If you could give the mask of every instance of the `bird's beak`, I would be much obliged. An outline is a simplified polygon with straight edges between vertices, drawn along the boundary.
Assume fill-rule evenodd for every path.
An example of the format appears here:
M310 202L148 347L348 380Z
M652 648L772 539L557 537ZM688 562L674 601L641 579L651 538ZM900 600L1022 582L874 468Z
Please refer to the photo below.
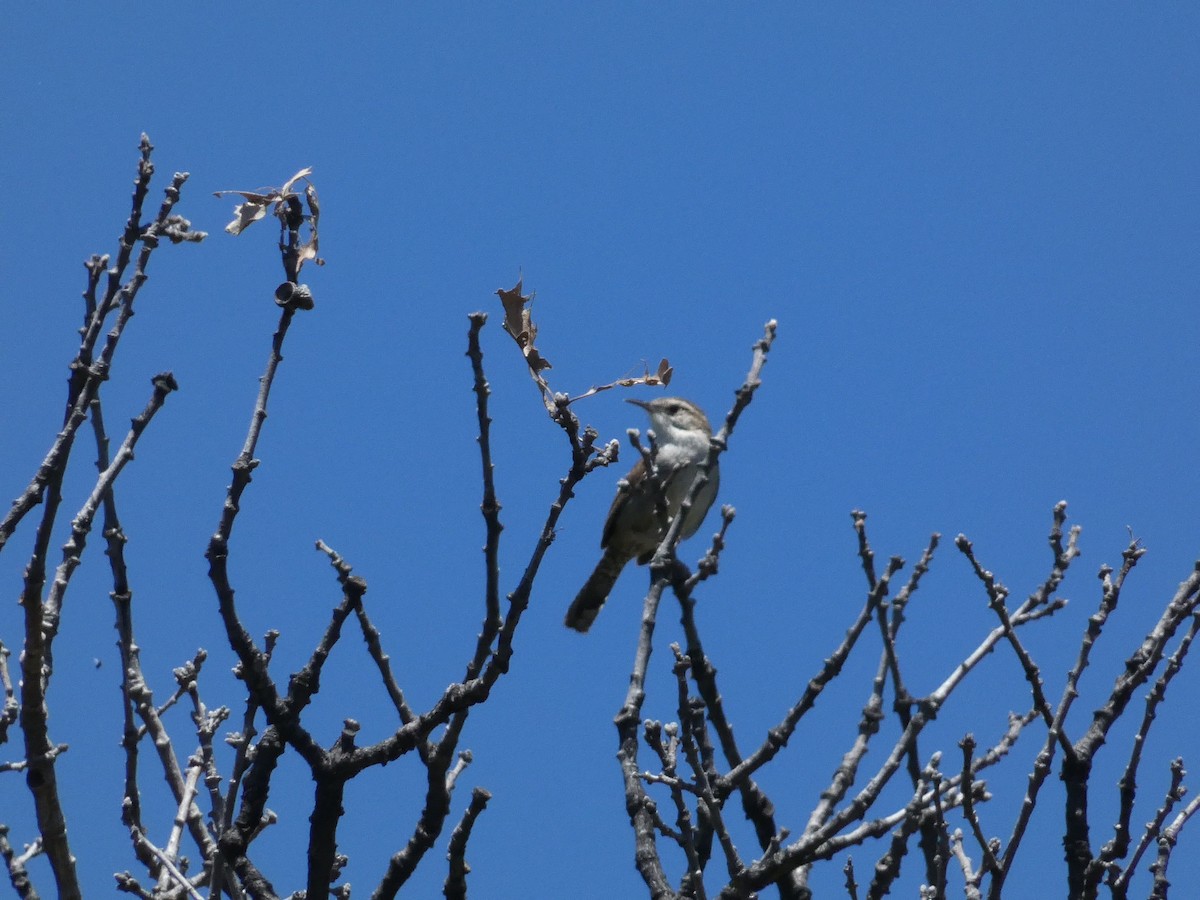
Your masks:
M626 398L626 402L640 407L648 412L650 411L650 405L648 402L634 398Z

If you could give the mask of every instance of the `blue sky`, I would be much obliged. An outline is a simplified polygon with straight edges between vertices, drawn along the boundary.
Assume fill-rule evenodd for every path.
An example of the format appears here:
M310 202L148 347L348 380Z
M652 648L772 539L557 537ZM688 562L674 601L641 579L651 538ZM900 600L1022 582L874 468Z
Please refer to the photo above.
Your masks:
M485 308L506 589L516 584L568 459L500 322L495 290L525 277L555 389L576 393L670 358L675 391L723 415L768 317L780 330L760 391L722 461L722 499L739 509L719 578L703 587L702 623L740 739L750 746L780 717L840 639L864 593L848 512L864 508L877 554L916 560L932 531L969 534L982 560L1022 598L1045 576L1050 509L1065 498L1084 553L1062 591L1072 604L1027 637L1055 696L1097 595L1096 569L1119 560L1130 526L1149 548L1101 645L1071 725L1077 733L1200 550L1197 398L1200 16L1191 6L1011 4L983 6L583 4L441 5L111 7L89 18L13 7L0 38L0 142L5 202L0 208L0 339L7 375L0 404L0 472L10 498L22 490L58 427L87 255L115 249L142 130L152 136L161 185L174 169L192 172L180 209L210 240L158 254L105 398L110 423L140 411L153 373L170 368L180 382L120 483L145 665L165 697L172 669L203 645L213 656L201 687L210 706L237 698L203 557L246 426L277 313L270 295L281 276L270 225L226 236L231 204L211 192L278 184L307 164L321 193L323 269L305 270L318 306L294 325L231 555L231 572L251 632L282 628L277 675L307 655L340 592L314 539L333 544L370 584L369 601L414 703L429 703L462 670L482 615L482 526L465 316ZM464 742L476 754L454 803L461 810L476 783L494 791L468 853L477 896L639 897L610 721L625 695L645 575L630 571L586 639L562 629L561 614L592 565L617 472L589 477L564 516L498 697L472 717ZM97 891L133 862L119 824L119 781L96 774L117 759L118 671L103 562L95 545L70 595L53 710L81 870ZM913 691L932 690L993 623L981 592L947 539L912 611L904 652ZM856 659L764 781L785 825L799 829L851 736L877 650ZM402 763L351 789L342 843L360 891L406 838L419 802L417 772ZM953 748L967 729L986 742L1027 699L1012 659L998 653L954 699L922 746ZM346 714L377 739L393 726L356 641L346 641L315 707L313 729L328 744ZM1143 821L1158 802L1174 755L1195 765L1198 732L1183 701L1198 685L1185 668L1146 750ZM309 780L291 760L292 791L272 797L284 820L261 841L260 861L285 891L302 855ZM1013 891L1060 877L1061 814L1048 801ZM1004 837L1039 740L1030 735L993 783L984 829ZM578 407L607 439L645 422L612 392ZM674 717L667 647L679 627L665 615L646 714ZM1110 806L1124 745L1115 734L1093 805ZM0 575L15 598L29 535L0 556ZM19 776L0 777L0 807L20 834ZM1179 852L1171 873L1178 890L1200 885L1196 853ZM90 457L80 455L69 479L68 516L90 482ZM442 850L430 855L414 897L439 891ZM813 877L819 896L838 895L837 865ZM0 640L16 643L18 615L0 612ZM864 872L883 848L853 854Z

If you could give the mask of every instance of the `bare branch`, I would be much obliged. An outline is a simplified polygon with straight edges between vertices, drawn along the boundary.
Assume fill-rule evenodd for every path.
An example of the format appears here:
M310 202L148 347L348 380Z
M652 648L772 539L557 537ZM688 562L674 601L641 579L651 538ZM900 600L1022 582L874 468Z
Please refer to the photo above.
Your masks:
M4 700L3 705L0 709L0 744L6 743L8 739L8 728L17 721L19 711L19 705L14 695L14 690L8 666L8 661L11 651L0 641L0 687L3 691Z
M655 815L651 813L652 803L644 788L638 767L637 746L637 728L645 696L644 683L653 644L652 640L658 608L665 585L664 579L656 579L645 599L636 653L625 702L615 719L619 740L618 758L624 779L626 807L635 835L635 863L652 896L666 900L680 896L670 888L657 848L655 837Z
M960 743L963 759L960 783L963 797L963 814L970 826L977 845L980 849L983 859L979 872L967 879L970 886L974 882L974 891L977 896L979 879L985 873L999 871L999 863L995 856L995 849L992 842L985 838L974 803L973 789L974 783L973 778L976 768L973 756L976 745L973 735L967 734ZM956 843L961 847L961 833ZM969 870L964 868L965 874Z
M1158 841L1159 851L1156 860L1151 867L1154 877L1153 887L1150 896L1151 900L1166 900L1169 883L1166 877L1168 865L1180 831L1187 822L1200 808L1200 795L1196 795L1163 832Z
M154 172L150 159L153 147L143 133L139 149L141 155L133 195L131 212L120 239L117 260L107 271L107 285L103 299L97 300L96 291L100 278L99 269L108 265L109 258L93 256L89 262L88 287L84 294L88 316L82 331L83 339L71 367L64 424L31 482L0 523L0 551L27 513L47 497L52 508L45 511L41 532L46 531L45 522L52 522L59 499L58 494L78 429L86 418L89 407L109 373L119 342L133 313L133 303L146 277L146 268L158 243L153 236L171 226L177 231L187 231L187 222L172 213L188 174L176 172L155 219L147 225L142 224L143 208ZM98 358L94 352L105 322L114 309L118 314ZM130 279L123 280L135 247L139 242L143 244ZM203 240L203 232L194 232L194 239Z
M101 473L88 499L72 521L71 537L63 548L63 558L58 568L48 597L43 605L44 629L46 633L46 678L52 669L52 642L58 631L64 597L72 574L79 565L94 518L103 500L111 494L114 482L127 463L133 459L135 447L142 433L165 402L167 396L179 387L170 372L157 375L152 379L153 393L144 410L132 420L131 428L113 460Z
M161 849L155 846L140 829L134 829L133 838L142 848L156 859L163 870L163 878L168 880L160 879L158 889L155 893L165 888L167 884L173 884L186 890L187 894L195 900L203 900L203 898L187 878L179 869L171 858Z
M820 673L810 681L804 693L787 713L781 723L769 731L763 744L748 757L724 776L720 788L721 794L726 794L743 779L767 764L787 743L801 719L813 706L825 686L837 676L865 627L871 620L875 611L886 595L890 578L903 562L894 558L885 577L877 580L843 641L825 662Z
M1142 721L1132 741L1129 760L1118 784L1120 800L1120 810L1118 820L1114 825L1114 836L1102 849L1097 858L1097 863L1106 868L1109 863L1121 858L1127 853L1131 836L1131 820L1137 785L1137 774L1143 749L1159 706L1165 698L1166 688L1180 670L1192 642L1200 628L1200 612L1192 615L1191 625L1173 654L1146 699ZM1129 868L1136 868L1136 860Z
M119 454L86 506L69 545L49 600L43 603L48 551L61 499L61 488L75 437L111 368L120 339L133 313L133 302L146 277L146 269L160 233L187 234L188 222L171 213L187 175L177 172L154 221L142 226L142 210L154 169L149 159L153 148L144 134L131 214L121 238L117 263L108 270L107 288L102 301L95 296L99 281L93 256L84 305L91 314L82 330L83 340L71 368L64 424L32 482L0 523L0 550L22 519L37 503L44 503L19 601L24 611L20 720L27 760L36 761L38 769L28 780L47 858L54 873L59 894L65 900L75 900L81 892L67 836L66 822L59 798L47 722L46 690L52 670L53 647L67 574L77 563L77 551L83 550L81 542L97 506L128 457ZM106 319L115 310L117 315L97 358L94 351ZM137 243L143 244L129 279L121 283ZM164 385L175 386L169 376L159 377ZM146 426L135 421L134 431Z
M1136 872L1143 855L1151 843L1160 840L1163 833L1162 828L1164 823L1176 804L1182 800L1185 790L1182 783L1185 774L1182 759L1176 758L1170 765L1170 783L1162 802L1156 811L1153 819L1146 823L1142 836L1124 871L1112 881L1115 896L1125 896L1128 890L1130 880Z
M449 870L443 892L447 900L466 900L466 876L470 871L470 867L465 860L466 847L476 820L486 807L492 795L486 790L481 788L475 788L472 793L472 799L462 818L452 833L448 850Z
M499 544L503 526L500 520L501 506L497 499L494 481L494 466L491 455L490 434L491 419L488 410L489 387L483 368L483 358L479 335L487 319L486 313L472 314L467 355L471 361L474 377L474 388L477 404L478 434L477 441L480 448L482 468L483 494L481 509L486 525L485 553L486 579L486 610L483 631L479 637L476 654L468 668L467 678L472 678L477 674L501 624L499 580Z
M655 372L651 373L647 366L642 376L620 378L605 385L594 385L582 394L571 398L569 402L573 403L590 397L602 392L620 387L629 387L642 385L651 386L669 386L673 373L673 369L665 357L659 363Z
M22 854L17 855L8 840L9 828L6 824L0 824L0 857L4 862L9 881L20 900L39 900L40 896L30 880L27 865L30 860L42 852L41 838L36 839Z

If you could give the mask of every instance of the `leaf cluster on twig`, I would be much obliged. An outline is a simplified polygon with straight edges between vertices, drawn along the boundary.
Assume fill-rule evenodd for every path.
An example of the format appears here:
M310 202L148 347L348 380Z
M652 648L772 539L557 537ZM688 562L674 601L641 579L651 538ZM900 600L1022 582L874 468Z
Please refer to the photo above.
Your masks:
M602 385L594 385L581 394L573 397L552 391L548 382L542 373L553 366L535 344L538 331L532 317L533 294L525 295L523 291L523 282L519 280L512 289L497 291L504 311L503 328L516 342L525 357L531 376L541 391L544 402L552 415L569 404L618 387L649 386L668 386L674 373L666 357L661 360L653 373L646 367L643 375L623 377Z

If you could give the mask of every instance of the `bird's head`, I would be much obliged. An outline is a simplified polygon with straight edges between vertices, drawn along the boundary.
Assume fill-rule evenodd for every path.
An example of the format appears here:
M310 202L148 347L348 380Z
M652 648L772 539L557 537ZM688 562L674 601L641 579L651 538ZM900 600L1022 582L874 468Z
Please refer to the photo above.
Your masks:
M671 440L674 436L701 433L707 438L712 432L708 419L700 408L686 399L675 397L666 397L645 401L630 398L626 401L645 409L651 420L651 426L660 439Z

